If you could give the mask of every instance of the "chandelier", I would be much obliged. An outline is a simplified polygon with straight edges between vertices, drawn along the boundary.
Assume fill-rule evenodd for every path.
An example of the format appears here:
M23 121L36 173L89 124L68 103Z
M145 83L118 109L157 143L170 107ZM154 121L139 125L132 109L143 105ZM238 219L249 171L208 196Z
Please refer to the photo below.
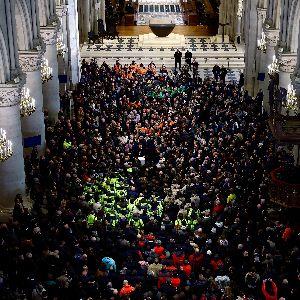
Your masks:
M274 75L274 74L279 72L279 66L278 61L275 55L273 55L273 60L271 64L269 65L268 66L268 74L270 75Z
M63 42L63 36L61 35L57 37L57 44L56 42L57 50L57 55L60 56L64 56L65 51L66 53L66 48L64 43Z
M23 88L21 94L20 113L22 117L30 116L36 109L35 103L35 99L30 96L30 92L28 88Z
M287 111L291 111L296 112L298 111L298 100L297 98L295 88L294 90L293 85L289 84L288 87L286 102L285 108L286 106Z
M6 132L4 129L0 128L0 161L4 161L8 159L8 158L12 156L13 151L12 150L12 142L6 138Z
M41 74L42 82L44 83L52 79L53 75L52 77L52 68L48 66L48 60L45 58L42 59L41 68Z
M260 50L264 52L262 53L266 53L266 37L264 31L262 31L261 38L262 39L257 40L257 46L258 50Z

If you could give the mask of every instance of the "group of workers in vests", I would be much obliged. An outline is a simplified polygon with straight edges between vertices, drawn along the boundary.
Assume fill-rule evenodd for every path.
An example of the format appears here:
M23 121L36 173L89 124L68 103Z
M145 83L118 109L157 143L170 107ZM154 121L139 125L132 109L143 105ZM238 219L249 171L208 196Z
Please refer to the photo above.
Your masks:
M110 230L114 230L121 223L127 223L138 231L143 229L145 222L152 218L158 221L162 217L163 211L163 202L161 198L153 194L151 197L145 197L142 194L134 196L135 193L130 193L129 179L124 177L120 174L116 174L115 177L106 177L100 176L87 184L85 188L85 192L89 200L89 204L91 208L91 211L88 215L86 221L88 226L92 226L98 219L97 214L100 209L103 213L103 216ZM132 171L129 167L129 173Z
M212 218L210 210L206 210L202 211L193 204L189 207L183 210L179 210L175 221L172 221L168 215L164 213L166 202L160 197L154 194L148 197L131 190L130 181L132 168L129 168L128 177L123 176L119 173L115 173L113 177L109 176L99 175L88 182L85 187L85 192L90 208L90 213L87 215L86 222L88 226L92 227L100 217L105 221L109 230L115 230L123 225L129 225L139 232L144 231L144 227L147 222L152 221L159 224L165 230L187 231L191 232L197 229L198 221ZM227 203L230 204L237 198L234 194L230 194L227 199ZM216 204L213 211L218 209L219 205Z

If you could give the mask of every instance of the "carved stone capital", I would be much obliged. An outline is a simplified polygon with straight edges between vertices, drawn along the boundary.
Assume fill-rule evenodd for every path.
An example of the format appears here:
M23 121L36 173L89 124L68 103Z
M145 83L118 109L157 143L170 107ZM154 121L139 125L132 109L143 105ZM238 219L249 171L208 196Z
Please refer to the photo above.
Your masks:
M264 21L266 19L267 13L267 9L265 8L257 8L257 13L258 19L262 19Z
M66 5L59 5L61 6L56 6L56 13L59 18L63 18L61 17L68 15L68 6Z
M21 67L24 72L29 72L40 71L41 67L42 57L42 53L38 51L19 51L19 62Z
M21 91L25 83L26 75L22 72L19 76L14 79L14 81L3 84L0 84L0 107L8 107L18 105L20 104L21 95Z
M42 27L40 29L41 37L42 37L45 44L48 45L52 45L56 44L57 40L57 35L59 27L58 25L54 26L50 26Z
M294 72L297 62L297 53L278 52L278 54L279 70L283 72L292 73Z
M266 41L268 46L273 47L277 46L277 45L279 38L279 30L277 29L273 29L267 28L265 25L264 30L264 32L266 37Z

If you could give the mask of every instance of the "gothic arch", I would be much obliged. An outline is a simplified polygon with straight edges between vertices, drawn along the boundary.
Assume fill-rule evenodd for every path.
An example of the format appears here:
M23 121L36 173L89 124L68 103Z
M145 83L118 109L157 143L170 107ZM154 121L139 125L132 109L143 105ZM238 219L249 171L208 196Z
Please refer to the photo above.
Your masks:
M32 27L27 5L25 1L23 0L16 0L15 4L16 20L17 39L18 47L19 50L27 50L31 49L33 45L32 42L33 42Z
M1 27L0 28L0 65L2 66L0 69L0 83L5 83L10 77L9 63L9 58L5 41L3 33Z
M299 29L300 23L300 1L296 0L294 0L289 11L290 19L289 17L288 23L289 21L288 28L288 32L287 45L288 49L292 52L297 52L298 46Z

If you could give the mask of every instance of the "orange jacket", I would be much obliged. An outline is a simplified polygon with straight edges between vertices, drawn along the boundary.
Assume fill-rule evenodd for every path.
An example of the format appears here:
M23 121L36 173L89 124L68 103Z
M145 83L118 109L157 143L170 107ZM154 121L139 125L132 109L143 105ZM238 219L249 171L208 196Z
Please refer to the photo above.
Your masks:
M126 296L132 293L135 289L135 288L128 284L124 286L123 287L120 291L120 296L121 298Z

